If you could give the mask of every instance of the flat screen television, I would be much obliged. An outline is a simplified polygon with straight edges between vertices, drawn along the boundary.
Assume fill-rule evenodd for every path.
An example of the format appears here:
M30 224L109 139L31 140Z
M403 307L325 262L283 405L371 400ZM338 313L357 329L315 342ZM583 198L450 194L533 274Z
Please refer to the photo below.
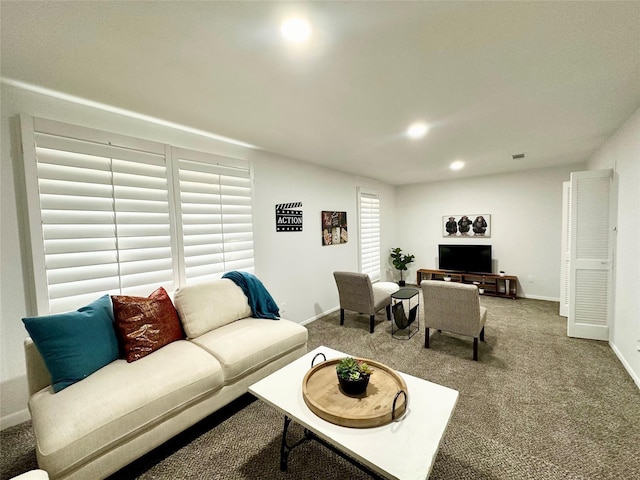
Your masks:
M492 273L492 250L491 245L439 245L439 269L443 270L467 273Z

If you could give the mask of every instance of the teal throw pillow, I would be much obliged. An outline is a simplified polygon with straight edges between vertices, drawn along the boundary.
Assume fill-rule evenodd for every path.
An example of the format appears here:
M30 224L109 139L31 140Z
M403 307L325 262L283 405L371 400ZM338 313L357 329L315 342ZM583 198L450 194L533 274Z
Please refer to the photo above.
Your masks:
M85 378L99 369L117 359L119 355L119 347L115 332L112 305L110 295L105 295L90 304L75 311L44 316L22 318L25 326L43 359L51 375L55 393Z

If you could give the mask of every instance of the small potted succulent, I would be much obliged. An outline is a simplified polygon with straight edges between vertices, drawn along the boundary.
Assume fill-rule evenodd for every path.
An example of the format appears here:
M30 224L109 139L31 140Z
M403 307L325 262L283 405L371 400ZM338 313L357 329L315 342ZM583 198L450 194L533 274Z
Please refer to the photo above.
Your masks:
M362 360L356 359L352 357L345 357L337 364L336 369L338 379L343 393L350 395L358 395L365 392L371 375L374 371Z

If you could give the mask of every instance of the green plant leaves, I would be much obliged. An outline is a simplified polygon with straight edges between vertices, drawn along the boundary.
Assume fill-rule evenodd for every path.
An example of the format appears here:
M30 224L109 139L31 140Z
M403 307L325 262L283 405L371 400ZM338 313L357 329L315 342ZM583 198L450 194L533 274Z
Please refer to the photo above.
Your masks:
M399 271L407 270L407 265L415 260L415 255L406 254L402 254L401 248L392 248L390 256L393 260L392 259L392 263L396 269L401 270Z
M344 379L355 380L359 380L363 376L372 374L371 368L364 362L351 357L345 357L337 364L336 369L338 376Z

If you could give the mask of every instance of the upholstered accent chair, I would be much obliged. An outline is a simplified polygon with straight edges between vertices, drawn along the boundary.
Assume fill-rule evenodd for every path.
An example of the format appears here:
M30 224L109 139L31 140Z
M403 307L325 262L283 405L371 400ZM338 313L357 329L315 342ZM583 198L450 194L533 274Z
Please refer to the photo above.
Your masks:
M473 360L478 360L478 338L484 342L484 329L487 313L487 308L480 306L478 286L456 282L447 282L431 280L426 280L421 282L424 300L425 338L425 348L429 348L430 339L429 334L430 328L466 336L474 337L473 350Z
M370 317L370 333L374 332L374 321L376 312L386 307L387 319L391 321L391 294L399 289L398 285L392 282L382 282L372 283L367 274L350 272L342 272L336 271L334 275L339 294L340 308L340 324L344 326L344 311L348 310L357 312L361 314L368 314Z

